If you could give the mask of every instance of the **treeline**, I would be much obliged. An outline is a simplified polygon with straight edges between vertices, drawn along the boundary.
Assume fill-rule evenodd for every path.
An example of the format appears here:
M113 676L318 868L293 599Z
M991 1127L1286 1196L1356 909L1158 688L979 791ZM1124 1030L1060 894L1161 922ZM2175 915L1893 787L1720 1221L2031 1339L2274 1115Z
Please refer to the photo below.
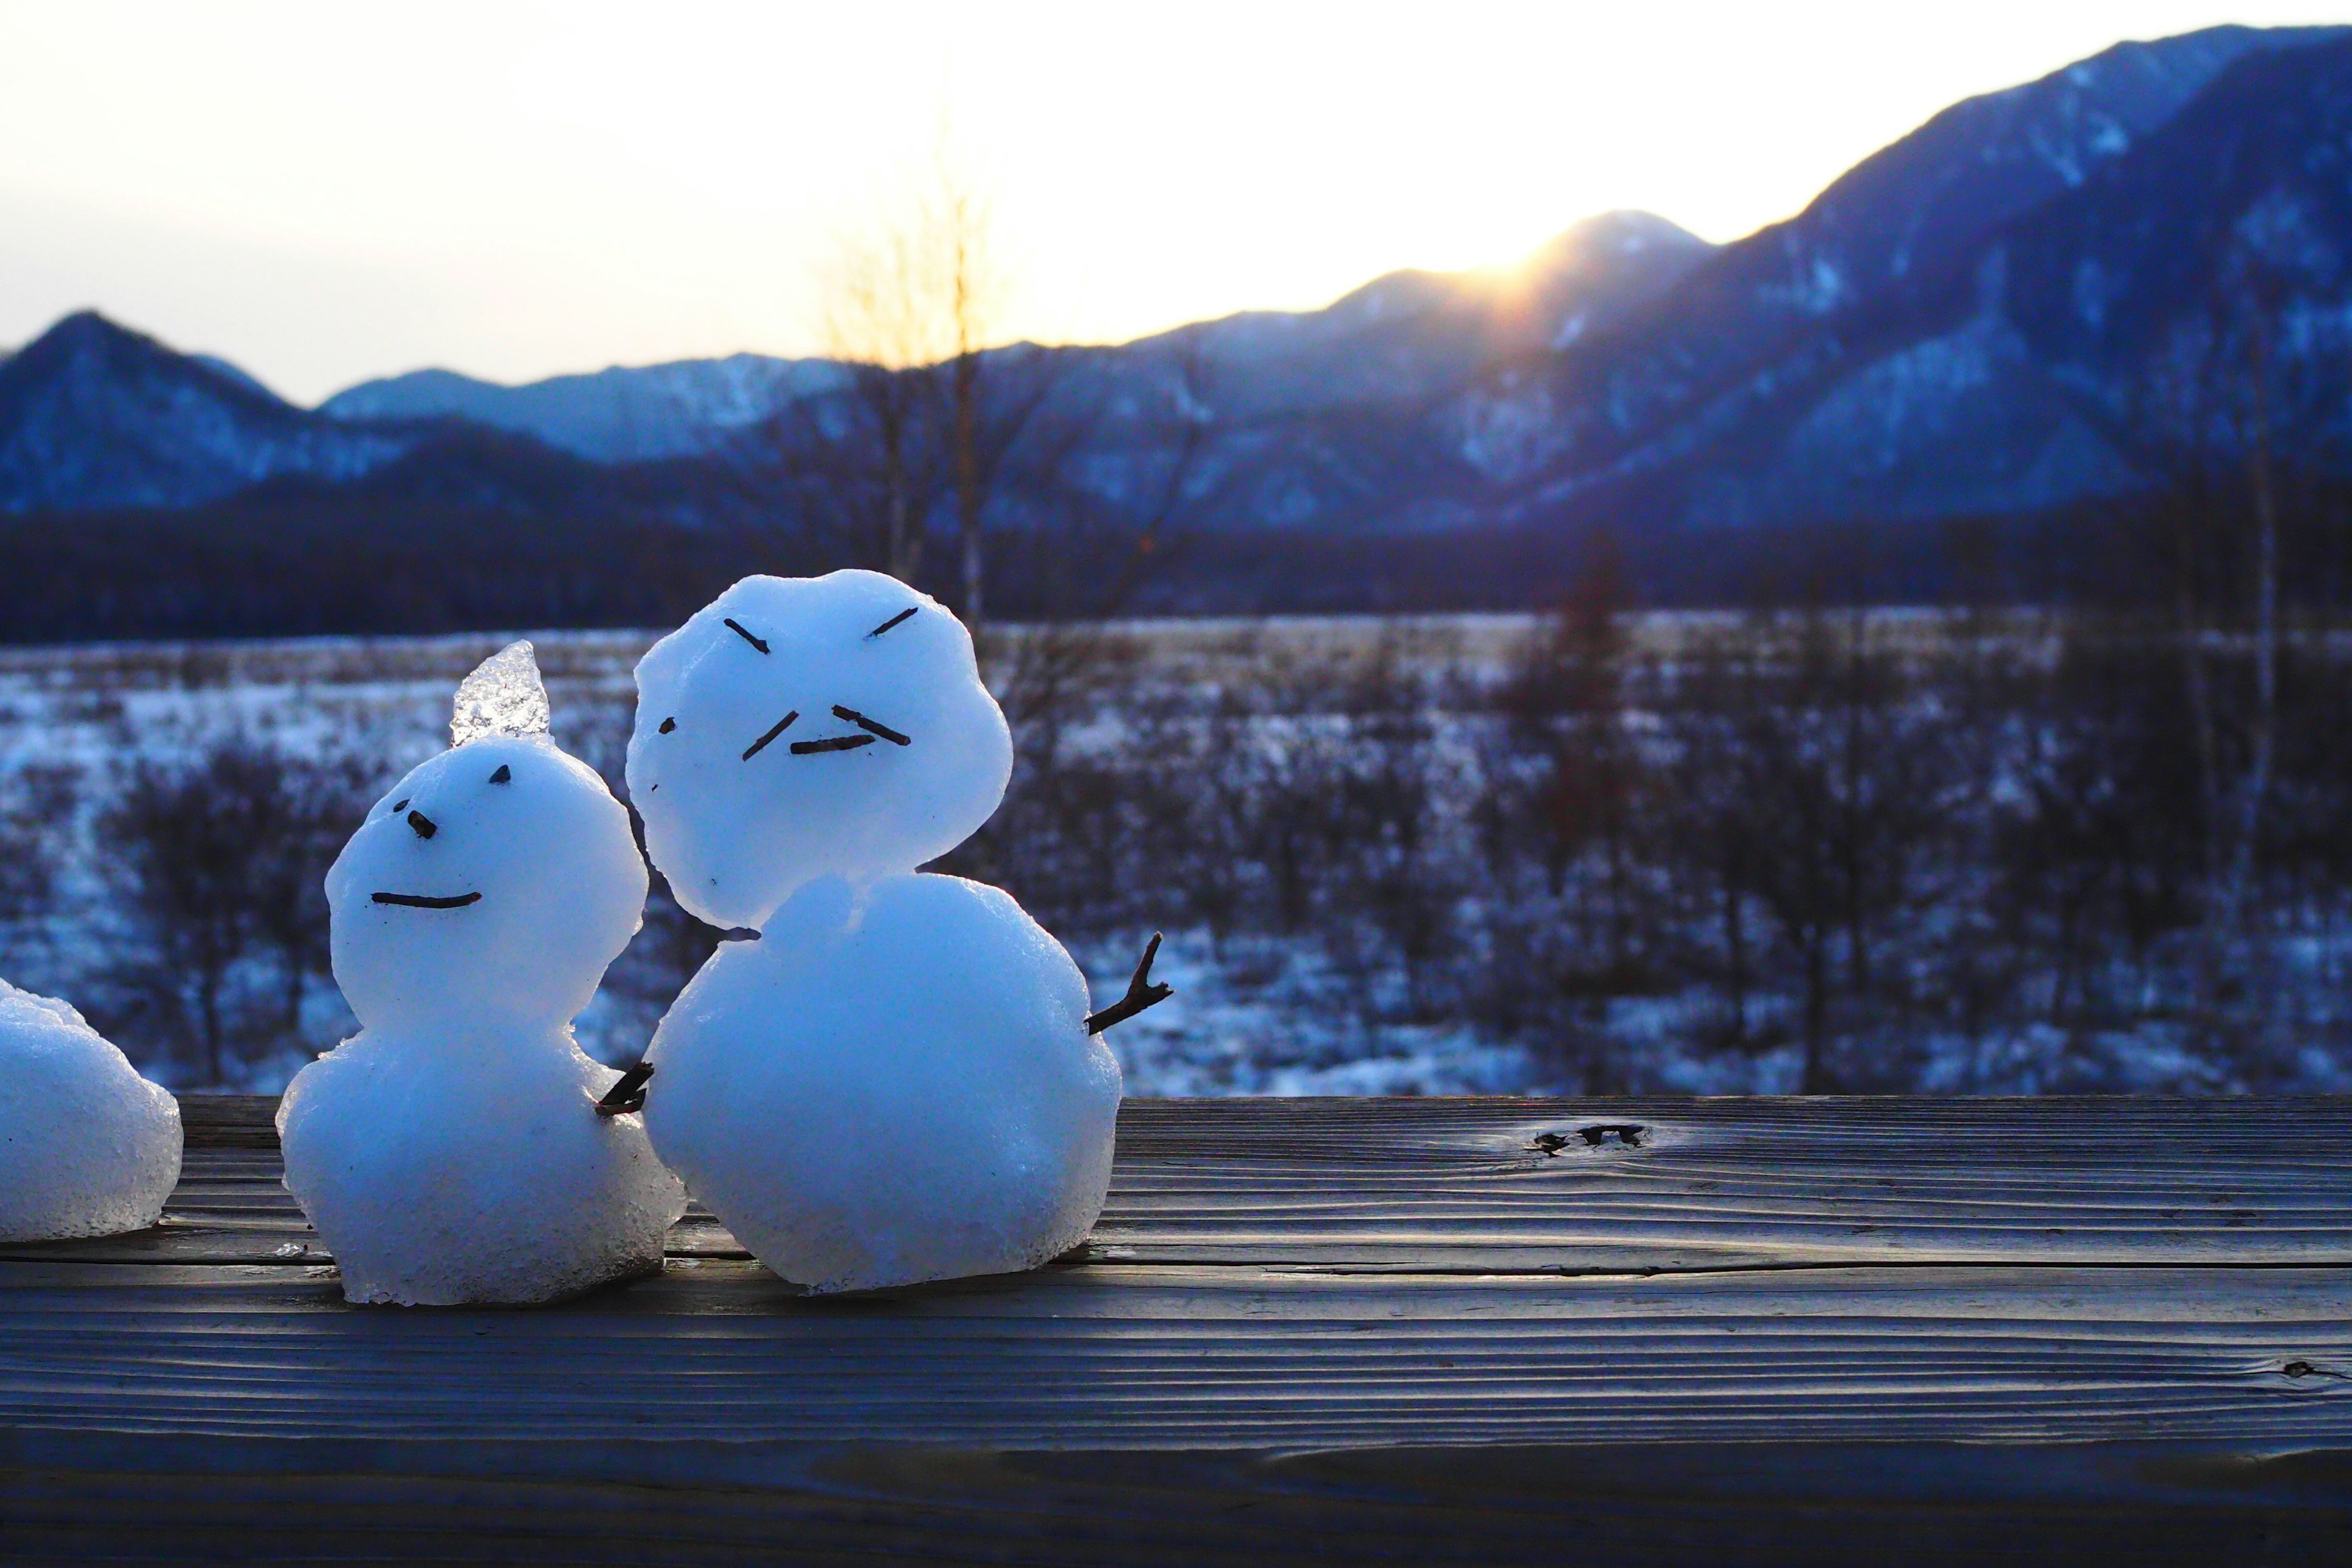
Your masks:
M1582 561L1611 555L1628 606L1787 608L1811 604L2011 605L2172 614L2186 551L2206 593L2243 579L2247 563L2218 562L2209 535L2248 535L2244 475L2186 472L2139 496L2026 516L1857 521L1753 530L1661 529L1639 495L1596 515L1391 531L1235 523L1182 453L1163 453L1140 500L1082 505L1058 455L998 462L982 566L992 616L1055 621L1121 614L1421 613L1544 608L1576 594ZM890 563L873 516L890 505L849 458L813 449L774 472L748 476L717 523L667 516L646 475L560 513L509 511L489 498L285 486L194 510L0 519L0 641L27 643L673 625L746 573L804 574ZM2322 466L2281 472L2274 500L2280 592L2288 607L2334 612L2352 605L2352 489ZM910 555L912 579L954 606L963 602L954 532L936 486L913 499L929 510L932 549ZM1042 443L1043 418L1021 438Z
M1645 1054L1664 1045L1795 1058L1794 1087L1810 1091L2139 1085L2149 1052L2179 1054L2170 1088L2258 1087L2293 1078L2300 1051L2344 1049L2331 996L2352 929L2352 689L2342 647L2306 637L2279 653L2268 776L2250 778L2260 735L2252 647L2205 650L2215 702L2188 701L2183 642L2168 626L2111 616L1958 624L1912 637L1855 611L1754 617L1698 637L1669 655L1630 648L1609 614L1561 615L1504 679L1423 675L1397 645L1345 668L1280 669L1244 691L1116 703L1118 740L1078 745L1033 709L1014 798L960 861L1003 879L1063 930L1197 923L1227 937L1265 932L1314 946L1356 980L1357 1005L1396 1020L1469 1020L1549 1056L1563 1080L1596 1090L1654 1083Z

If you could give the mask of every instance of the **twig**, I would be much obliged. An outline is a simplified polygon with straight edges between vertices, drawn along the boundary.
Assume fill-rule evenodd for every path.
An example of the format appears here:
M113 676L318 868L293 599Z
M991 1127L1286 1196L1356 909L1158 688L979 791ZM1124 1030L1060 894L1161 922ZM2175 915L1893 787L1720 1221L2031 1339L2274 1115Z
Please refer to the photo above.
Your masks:
M903 747L911 744L909 737L856 711L835 704L831 710L835 716L854 724L879 738Z
M794 754L855 750L875 743L875 737L868 734L831 737L793 743L790 750Z
M478 890L461 896L437 897L412 895L377 891L372 895L372 901L378 904L423 909L438 910L463 908L478 901L483 895Z
M751 744L741 755L742 760L749 761L797 720L797 710L792 710Z
M646 1086L656 1069L654 1065L642 1060L625 1070L601 1100L594 1102L594 1110L601 1116L610 1117L643 1110L646 1098Z
M751 633L737 621L730 617L723 621L724 625L734 631L763 655L769 654L771 650L767 642Z
M1150 981L1150 969L1163 937L1156 931L1147 945L1131 979L1127 994L1118 1002L1087 1016L1086 1024L1087 1033L1094 1036L1160 1003L1173 994L1173 986Z
M879 637L916 614L920 606L909 606L866 634L868 640Z

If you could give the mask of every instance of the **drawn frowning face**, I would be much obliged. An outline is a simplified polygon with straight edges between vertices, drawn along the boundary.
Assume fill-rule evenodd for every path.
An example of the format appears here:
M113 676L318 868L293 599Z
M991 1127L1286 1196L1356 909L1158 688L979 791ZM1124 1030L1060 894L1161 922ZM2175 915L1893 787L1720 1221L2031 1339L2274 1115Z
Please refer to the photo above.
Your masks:
M979 827L1001 802L1011 771L1011 739L1002 711L981 681L969 633L937 602L881 574L846 570L815 579L745 578L648 652L636 668L639 704L626 766L632 801L645 821L648 852L688 911L721 927L759 927L794 889L819 876L839 874L856 881L911 869L950 850Z
M332 961L337 980L361 1022L370 1027L559 1026L584 1009L602 976L639 925L647 882L624 810L593 772L541 737L491 736L445 752L411 771L371 811L328 873Z

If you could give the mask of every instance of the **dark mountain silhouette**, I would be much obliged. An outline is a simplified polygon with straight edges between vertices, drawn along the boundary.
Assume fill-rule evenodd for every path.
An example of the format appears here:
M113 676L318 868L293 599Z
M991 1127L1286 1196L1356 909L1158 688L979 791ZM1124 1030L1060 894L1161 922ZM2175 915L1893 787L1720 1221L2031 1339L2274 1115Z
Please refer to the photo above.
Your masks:
M363 473L405 448L407 438L392 432L335 426L270 395L247 378L181 353L87 311L68 317L0 364L0 510L186 505L216 499L278 474L300 472L339 479Z

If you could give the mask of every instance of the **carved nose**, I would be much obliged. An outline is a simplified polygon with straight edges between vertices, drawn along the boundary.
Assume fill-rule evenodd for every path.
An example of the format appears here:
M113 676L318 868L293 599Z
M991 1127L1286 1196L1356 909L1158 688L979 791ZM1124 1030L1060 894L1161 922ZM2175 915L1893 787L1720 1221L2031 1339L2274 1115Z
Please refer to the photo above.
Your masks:
M419 812L413 810L407 814L406 822L418 837L427 839L431 838L437 830L436 825Z

